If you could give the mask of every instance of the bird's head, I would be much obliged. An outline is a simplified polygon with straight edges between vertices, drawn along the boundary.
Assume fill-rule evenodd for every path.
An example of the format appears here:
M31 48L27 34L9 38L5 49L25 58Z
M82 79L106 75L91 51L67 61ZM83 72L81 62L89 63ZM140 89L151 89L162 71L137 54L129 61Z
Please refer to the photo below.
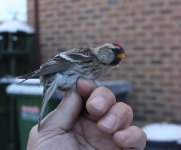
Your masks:
M117 65L120 61L126 57L124 49L121 47L122 46L116 43L107 43L99 47L95 48L95 53L99 60L103 63L104 63L108 65L113 65L111 66Z

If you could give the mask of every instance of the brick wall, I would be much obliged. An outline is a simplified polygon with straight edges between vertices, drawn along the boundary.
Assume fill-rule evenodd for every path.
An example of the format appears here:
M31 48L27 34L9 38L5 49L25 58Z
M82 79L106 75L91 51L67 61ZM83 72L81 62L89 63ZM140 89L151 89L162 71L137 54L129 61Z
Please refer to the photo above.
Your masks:
M108 42L120 42L125 49L128 57L121 65L119 69L115 69L103 79L123 79L130 80L133 85L133 90L128 102L133 107L135 114L135 120L151 121L164 121L181 122L181 0L103 0L99 1L95 0L88 1L80 0L39 0L40 6L41 45L42 49L42 63L46 60L57 53L59 49L66 49L83 46L96 46ZM29 11L29 23L33 25L33 6L32 1L28 1Z

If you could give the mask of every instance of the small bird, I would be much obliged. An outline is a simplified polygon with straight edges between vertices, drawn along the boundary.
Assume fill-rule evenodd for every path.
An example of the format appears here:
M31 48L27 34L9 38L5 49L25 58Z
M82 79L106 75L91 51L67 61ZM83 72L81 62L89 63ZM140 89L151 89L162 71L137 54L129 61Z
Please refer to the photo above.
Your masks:
M53 94L56 90L64 91L70 89L76 88L76 84L77 80L81 77L86 78L84 79L94 80L102 76L103 75L114 66L116 66L124 57L125 59L125 54L124 50L119 44L115 43L107 43L103 45L95 48L77 48L63 52L60 53L55 56L54 57L43 64L42 64L38 70L32 72L21 77L20 78L24 79L22 82L31 78L40 78L40 81L44 88L43 93L43 99L39 117L38 128L39 129L45 108L49 100Z

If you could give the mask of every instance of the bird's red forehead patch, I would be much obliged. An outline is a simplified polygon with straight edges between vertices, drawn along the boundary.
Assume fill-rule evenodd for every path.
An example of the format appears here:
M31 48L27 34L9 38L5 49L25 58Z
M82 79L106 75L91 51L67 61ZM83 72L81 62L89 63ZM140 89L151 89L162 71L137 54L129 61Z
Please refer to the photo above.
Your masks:
M112 45L120 47L121 45L117 43L112 43Z

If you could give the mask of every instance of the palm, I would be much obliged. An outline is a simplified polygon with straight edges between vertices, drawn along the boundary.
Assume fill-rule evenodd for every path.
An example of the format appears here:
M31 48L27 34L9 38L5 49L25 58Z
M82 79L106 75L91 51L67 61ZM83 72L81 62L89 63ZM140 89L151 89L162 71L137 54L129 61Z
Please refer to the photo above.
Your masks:
M51 145L50 149L53 150L71 149L76 150L92 149L105 150L115 149L114 150L120 149L114 142L111 135L108 135L103 133L99 130L97 128L96 122L95 122L83 117L79 117L76 122L74 126L69 130L60 129L60 131L50 132L52 133L48 136L52 138L45 138L45 141L41 142L40 146L41 148L39 149L44 149ZM53 144L48 144L50 143L55 143ZM44 135L47 137L47 134Z

